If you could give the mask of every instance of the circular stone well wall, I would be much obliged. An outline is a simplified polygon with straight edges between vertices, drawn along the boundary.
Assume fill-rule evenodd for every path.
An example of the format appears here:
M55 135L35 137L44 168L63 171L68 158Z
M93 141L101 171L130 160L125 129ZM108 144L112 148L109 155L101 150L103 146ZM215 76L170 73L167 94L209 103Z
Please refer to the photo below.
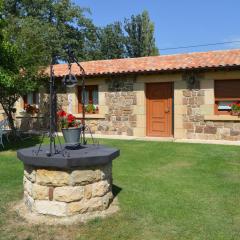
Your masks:
M112 187L112 161L104 165L91 167L92 168L73 168L65 170L61 169L55 169L24 165L24 177L23 181L24 187L24 201L29 210L34 213L60 217L74 216L79 214L92 213L106 210L113 200Z

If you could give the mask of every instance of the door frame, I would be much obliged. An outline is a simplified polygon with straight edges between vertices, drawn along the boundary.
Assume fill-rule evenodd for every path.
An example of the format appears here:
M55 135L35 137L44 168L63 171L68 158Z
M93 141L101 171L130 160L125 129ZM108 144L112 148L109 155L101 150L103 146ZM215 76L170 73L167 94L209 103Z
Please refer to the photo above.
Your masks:
M174 135L174 82L148 82L150 83L145 83L145 97L146 115L146 133L145 131L146 136L153 137L173 137ZM149 113L149 109L148 105L150 101L149 100L147 97L147 85L150 84L169 84L170 86L171 91L170 106L170 114L168 126L169 128L169 136L156 136L150 135L148 131L149 131L149 117L148 119Z

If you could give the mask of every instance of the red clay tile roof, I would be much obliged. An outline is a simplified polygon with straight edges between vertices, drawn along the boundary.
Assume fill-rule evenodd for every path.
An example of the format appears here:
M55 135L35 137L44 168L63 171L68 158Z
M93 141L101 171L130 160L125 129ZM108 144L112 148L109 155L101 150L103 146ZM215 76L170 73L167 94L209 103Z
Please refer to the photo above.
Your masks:
M85 70L87 76L111 75L112 74L138 73L145 72L155 72L172 71L198 69L212 68L235 67L240 67L240 48L235 50L229 50L215 51L170 55L153 56L149 57L133 58L94 61L82 62L81 64ZM67 64L58 64L54 66L54 71L55 75L60 77L65 75L68 73L68 69ZM72 71L75 75L79 75L79 69L74 63L72 66Z

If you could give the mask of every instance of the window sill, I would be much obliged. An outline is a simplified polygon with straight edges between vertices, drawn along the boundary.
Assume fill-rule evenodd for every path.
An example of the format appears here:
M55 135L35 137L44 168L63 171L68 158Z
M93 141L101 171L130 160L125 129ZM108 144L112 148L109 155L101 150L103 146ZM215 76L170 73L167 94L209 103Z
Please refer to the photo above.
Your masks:
M101 114L85 114L85 118L88 119L105 119L105 116ZM79 114L72 114L77 118L82 118L82 114L81 113Z
M43 114L39 113L34 114L30 114L25 112L21 112L17 114L16 118L42 118L45 116Z
M240 121L240 117L236 116L228 115L206 115L205 117L204 115L204 120L207 121Z

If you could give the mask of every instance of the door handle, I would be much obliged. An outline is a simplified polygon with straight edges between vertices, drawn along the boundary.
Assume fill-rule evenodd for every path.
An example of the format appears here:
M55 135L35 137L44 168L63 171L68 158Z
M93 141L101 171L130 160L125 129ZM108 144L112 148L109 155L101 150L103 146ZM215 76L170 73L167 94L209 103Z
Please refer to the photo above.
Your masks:
M166 110L165 108L165 113L169 113L170 111L168 107Z

